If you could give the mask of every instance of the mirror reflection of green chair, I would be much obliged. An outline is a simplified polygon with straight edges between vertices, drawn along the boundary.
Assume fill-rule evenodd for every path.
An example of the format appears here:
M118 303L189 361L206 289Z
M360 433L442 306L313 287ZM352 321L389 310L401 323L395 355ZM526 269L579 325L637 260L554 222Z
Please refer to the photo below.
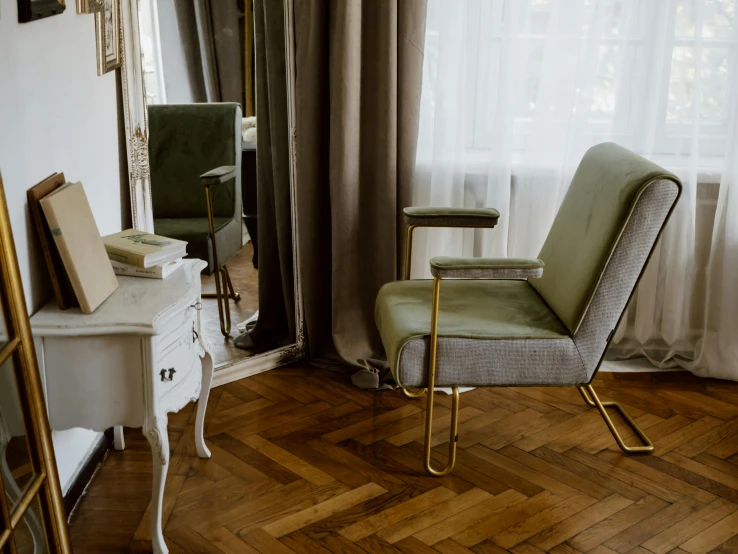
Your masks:
M241 107L234 103L205 103L185 105L153 105L148 107L149 123L149 144L154 232L159 235L188 241L188 257L203 259L209 263L205 271L209 275L215 272L216 294L202 294L203 298L217 298L221 331L224 336L229 336L231 327L229 300L240 301L240 294L234 290L226 264L242 248L241 148Z
M611 142L591 148L583 157L537 259L434 258L429 262L433 280L407 280L389 283L380 290L376 302L375 317L394 378L407 396L416 397L427 391L424 460L425 470L432 476L448 475L454 467L458 437L459 387L531 386L577 387L585 402L599 411L621 450L627 453L651 453L655 447L620 404L601 401L591 385L613 335L657 241L681 194L681 184L675 176L653 163ZM499 216L496 211L434 208L406 208L404 217L408 226L408 265L414 227L494 227ZM448 463L442 470L431 465L433 397L436 386L453 388ZM643 445L627 446L605 408L615 407Z

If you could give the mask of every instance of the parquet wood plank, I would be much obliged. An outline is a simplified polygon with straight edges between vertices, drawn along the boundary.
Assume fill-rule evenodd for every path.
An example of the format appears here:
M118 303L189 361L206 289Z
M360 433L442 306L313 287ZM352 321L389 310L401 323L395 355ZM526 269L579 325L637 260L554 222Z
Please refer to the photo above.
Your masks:
M583 554L728 554L738 551L738 384L697 378L686 374L604 374L593 383L601 398L621 401L657 446L653 456L628 456L621 453L596 410L584 404L575 389L527 388L476 389L462 394L456 469L451 475L434 479L423 472L425 397L408 401L399 391L368 392L355 389L344 375L297 365L245 379L213 390L206 414L206 437L213 457L200 460L194 448L195 405L168 416L171 459L165 494L164 536L172 553L199 552L262 554L362 554L366 553L455 554ZM149 445L139 430L127 430L125 451L110 452L71 519L71 532L75 553L150 551L148 516L152 463ZM436 396L431 457L437 467L446 464L451 398L440 394ZM627 443L638 440L615 412L609 410Z
M445 520L436 523L414 534L417 539L426 544L432 545L450 537L459 542L455 535L466 533L474 537L480 536L480 539L474 542L480 542L486 538L484 526L490 517L526 500L525 496L511 489L503 493L465 510L458 512Z
M471 547L527 519L537 513L561 502L562 498L552 494L547 490L535 496L518 502L492 515L473 527L465 529L462 533L451 536L461 545ZM424 538L419 537L425 542Z
M258 529L248 533L241 535L242 540L256 550L261 554L294 554L294 551L289 548L273 537L262 529Z
M415 440L422 441L425 433L425 412L414 417L422 417L422 422L411 428L392 436L386 438L387 442L396 446L403 446ZM466 429L471 430L490 421L494 420L495 416L488 416L487 420L479 419L479 416L487 415L490 412L482 412L476 408L469 406L460 408L459 415L459 429ZM433 425L434 432L437 436L441 430L448 437L448 430L451 420L450 410L445 408L443 409L434 410ZM510 413L505 410L501 417Z
M560 454L552 451L544 447L533 451L534 455L554 464L583 478L596 483L607 488L612 491L632 500L636 501L646 496L647 493L611 476L606 473L574 459L569 455Z
M528 542L546 551L550 550L561 545L564 550L572 548L562 543L603 520L631 505L634 502L615 493L583 511L578 515L573 515L540 532L528 540Z
M440 502L445 502L456 496L454 492L444 487L438 487L419 496L367 518L341 530L340 534L353 542L357 541L365 537L378 532L391 525L408 518L417 513L422 512Z
M667 503L660 499L653 496L648 496L590 527L568 540L567 544L581 551L586 552L605 542L624 530L627 529L665 507Z
M293 472L299 475L308 481L316 485L325 485L336 481L333 477L323 472L283 449L257 435L251 435L243 442Z
M730 514L738 510L738 506L723 499L718 499L679 522L675 523L643 543L643 547L657 554L663 554L672 550L682 543L697 535Z
M738 512L734 512L680 545L681 549L692 554L704 554L717 547L738 534Z
M491 538L493 542L504 548L512 548L538 533L574 515L587 508L597 501L593 498L582 494L578 494L563 499L558 503L537 513Z
M449 514L462 512L492 497L488 492L475 488L440 503L381 529L376 534L382 539L391 544L401 541L435 524L446 520Z
M565 498L576 493L575 489L568 485L515 460L495 451L479 445L475 445L467 451L492 464L542 488Z
M298 530L310 524L375 497L384 494L387 490L373 483L369 483L358 488L350 490L342 494L276 521L262 527L267 532L277 538Z
M631 551L676 522L680 522L701 508L703 504L691 498L686 498L678 502L670 505L616 535L604 543L604 546L622 554Z

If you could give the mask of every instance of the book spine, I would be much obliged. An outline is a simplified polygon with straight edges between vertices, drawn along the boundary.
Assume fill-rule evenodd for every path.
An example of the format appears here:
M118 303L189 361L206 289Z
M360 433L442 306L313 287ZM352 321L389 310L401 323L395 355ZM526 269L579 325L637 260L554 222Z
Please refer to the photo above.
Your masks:
M148 269L132 266L128 264L123 264L112 261L112 266L115 273L122 276L132 276L156 279L163 279L163 267L157 267Z
M105 245L106 251L108 252L108 256L111 260L139 267L144 267L145 256L120 249L113 246Z
M84 292L79 274L72 260L72 257L66 240L61 231L54 209L50 206L48 210L44 208L44 212L56 245L74 291L83 313L90 313L93 311L89 302Z

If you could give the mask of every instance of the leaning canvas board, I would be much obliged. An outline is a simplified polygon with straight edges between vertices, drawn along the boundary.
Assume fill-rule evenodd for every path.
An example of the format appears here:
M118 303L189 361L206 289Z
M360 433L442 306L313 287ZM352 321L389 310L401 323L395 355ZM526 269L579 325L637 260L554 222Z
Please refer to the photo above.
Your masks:
M109 260L83 187L81 182L66 184L44 198L40 202L66 270L83 313L91 313L118 288L118 282Z

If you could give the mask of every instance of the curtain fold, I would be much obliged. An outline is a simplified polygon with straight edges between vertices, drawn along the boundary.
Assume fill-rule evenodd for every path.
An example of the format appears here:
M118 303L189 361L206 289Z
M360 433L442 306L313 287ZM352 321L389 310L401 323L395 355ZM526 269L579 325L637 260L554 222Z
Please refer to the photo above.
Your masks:
M295 342L295 315L292 225L289 170L290 166L284 18L283 2L256 2L254 4L254 16L256 115L258 123L257 144L257 187L259 258L259 316L254 328L236 339L236 346L266 350Z
M244 94L242 76L244 66L242 59L243 45L240 40L239 29L240 16L236 0L158 0L156 4L164 87L168 103L223 102L244 103ZM144 44L144 49L153 48L153 45Z
M683 195L617 332L611 354L621 358L644 356L661 367L678 365L706 375L738 379L738 297L727 283L738 280L735 185L736 126L738 89L738 30L734 0L649 1L643 0L460 0L456 2L429 0L413 205L495 207L502 213L498 227L492 230L452 229L419 230L413 248L413 277L428 275L428 259L435 255L536 257L583 153L594 144L612 140L677 173L684 183ZM708 205L719 181L719 196L714 231Z
M376 360L385 356L374 322L374 303L379 287L401 275L404 249L404 226L400 218L402 208L410 203L415 159L425 16L425 0L368 0L348 2L311 0L295 3L296 77L296 133L298 249L309 359L324 365L364 367L377 367Z

